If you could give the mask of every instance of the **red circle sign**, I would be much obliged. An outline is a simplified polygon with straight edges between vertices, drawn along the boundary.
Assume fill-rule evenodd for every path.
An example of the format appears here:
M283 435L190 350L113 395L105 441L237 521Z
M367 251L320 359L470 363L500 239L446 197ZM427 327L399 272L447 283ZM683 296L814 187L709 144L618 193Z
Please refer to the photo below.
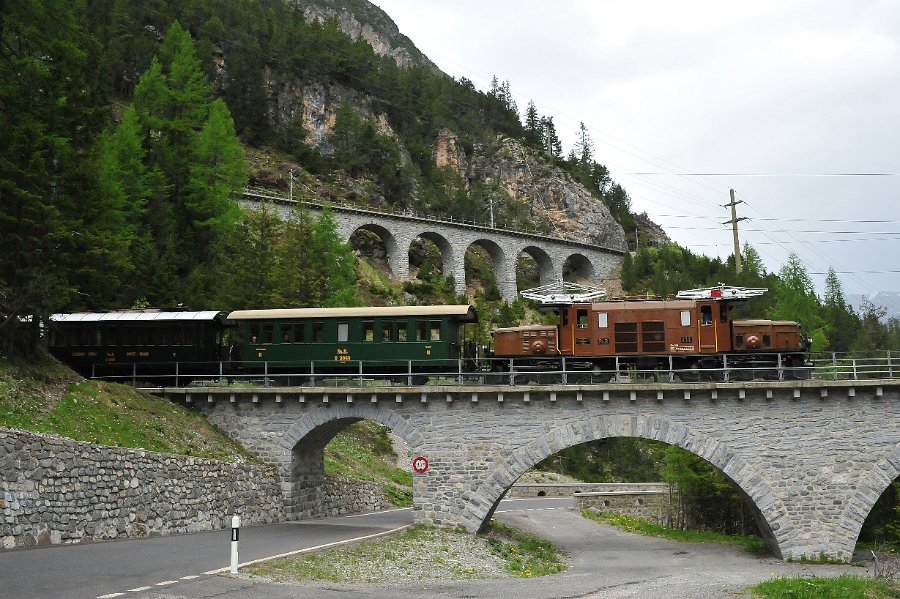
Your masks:
M419 456L414 459L412 463L413 469L416 473L424 473L428 468L429 463L427 459L423 456Z

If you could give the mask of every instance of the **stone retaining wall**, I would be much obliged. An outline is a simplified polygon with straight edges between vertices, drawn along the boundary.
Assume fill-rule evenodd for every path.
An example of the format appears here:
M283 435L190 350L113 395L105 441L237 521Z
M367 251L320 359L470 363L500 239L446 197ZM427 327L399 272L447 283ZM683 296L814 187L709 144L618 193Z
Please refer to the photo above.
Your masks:
M664 491L600 492L580 493L574 494L575 508L578 512L584 509L590 509L599 513L615 513L642 519L666 526L671 525L671 507L668 489Z
M328 476L325 482L323 508L325 516L335 516L358 513L365 513L387 509L392 507L386 497L380 484L346 477L336 477Z
M505 497L510 498L555 497L567 497L577 493L606 492L615 492L628 493L640 491L668 492L668 485L664 483L517 483L510 488Z
M234 463L98 445L7 429L0 429L0 536L4 548L130 537L142 537L220 529L230 526L230 515L237 513L245 525L269 523L285 519L278 468L256 464Z

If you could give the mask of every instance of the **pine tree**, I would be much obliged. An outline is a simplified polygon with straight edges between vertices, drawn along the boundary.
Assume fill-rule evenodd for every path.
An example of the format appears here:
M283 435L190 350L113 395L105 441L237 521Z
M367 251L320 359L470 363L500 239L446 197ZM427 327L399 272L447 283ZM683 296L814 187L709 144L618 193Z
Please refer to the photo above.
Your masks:
M542 119L534 105L533 101L529 101L526 111L524 127L526 140L534 146L543 146L544 135L542 123Z
M75 17L82 4L55 0L22 0L4 3L0 23L0 209L0 354L27 353L37 348L40 323L66 303L75 291L70 275L77 256L78 200L90 189L81 163L89 141L91 121L87 56L93 42L84 34ZM19 318L26 315L31 317L26 325Z
M583 165L590 165L593 161L593 142L587 129L584 123L580 121L578 135L575 146L574 151L575 156L578 162Z
M813 342L812 349L819 352L828 343L825 323L821 315L821 311L818 299L815 293L814 285L798 255L791 251L786 262L779 271L779 278L774 289L775 303L767 312L769 318L776 320L794 320L800 322L803 327L805 333Z

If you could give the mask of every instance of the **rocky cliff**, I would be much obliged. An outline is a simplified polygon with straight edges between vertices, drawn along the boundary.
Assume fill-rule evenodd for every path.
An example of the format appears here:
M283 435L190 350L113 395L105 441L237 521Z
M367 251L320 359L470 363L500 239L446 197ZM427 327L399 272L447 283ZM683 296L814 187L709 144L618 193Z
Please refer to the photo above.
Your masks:
M294 0L294 4L302 10L307 21L317 20L322 22L333 19L337 22L339 28L354 40L363 39L370 45L377 54L392 57L399 66L405 68L412 66L425 66L437 70L436 65L417 49L410 39L401 34L398 27L386 13L376 6L364 0Z

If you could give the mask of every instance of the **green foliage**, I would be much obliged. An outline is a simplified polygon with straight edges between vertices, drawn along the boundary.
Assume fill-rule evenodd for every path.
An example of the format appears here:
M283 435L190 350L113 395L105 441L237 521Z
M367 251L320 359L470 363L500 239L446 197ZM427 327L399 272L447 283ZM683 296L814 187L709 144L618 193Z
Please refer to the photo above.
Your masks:
M826 323L822 317L820 304L815 292L813 283L801 261L795 253L791 252L785 264L779 271L779 278L776 282L774 290L775 303L767 312L768 317L775 320L795 320L801 323L805 334L812 340L812 351L819 351L827 345Z
M900 586L895 582L845 574L835 577L786 578L782 577L756 584L752 589L755 595L771 599L886 599L900 597Z
M664 526L645 520L626 515L609 512L598 512L592 509L585 509L580 513L583 517L615 526L627 531L652 536L665 538L678 541L712 543L735 543L743 545L746 551L755 555L765 555L767 551L761 537L752 535L740 535L724 534L716 532L675 528Z
M667 445L658 442L635 438L607 438L588 442L562 450L537 464L538 469L556 471L587 482L649 482L661 480L661 466Z
M256 210L245 211L237 225L236 232L225 244L225 259L222 267L223 277L218 289L217 301L222 305L238 308L308 307L323 306L333 307L359 305L356 270L357 260L349 243L342 241L337 232L337 225L330 210L326 208L315 218L305 209L298 207L288 220L282 220L277 214L275 207L264 203Z
M730 534L744 534L757 531L756 526L738 488L717 469L701 458L676 446L668 446L665 451L665 466L662 472L662 479L674 486L678 500L674 516L674 523L679 528L706 530Z

